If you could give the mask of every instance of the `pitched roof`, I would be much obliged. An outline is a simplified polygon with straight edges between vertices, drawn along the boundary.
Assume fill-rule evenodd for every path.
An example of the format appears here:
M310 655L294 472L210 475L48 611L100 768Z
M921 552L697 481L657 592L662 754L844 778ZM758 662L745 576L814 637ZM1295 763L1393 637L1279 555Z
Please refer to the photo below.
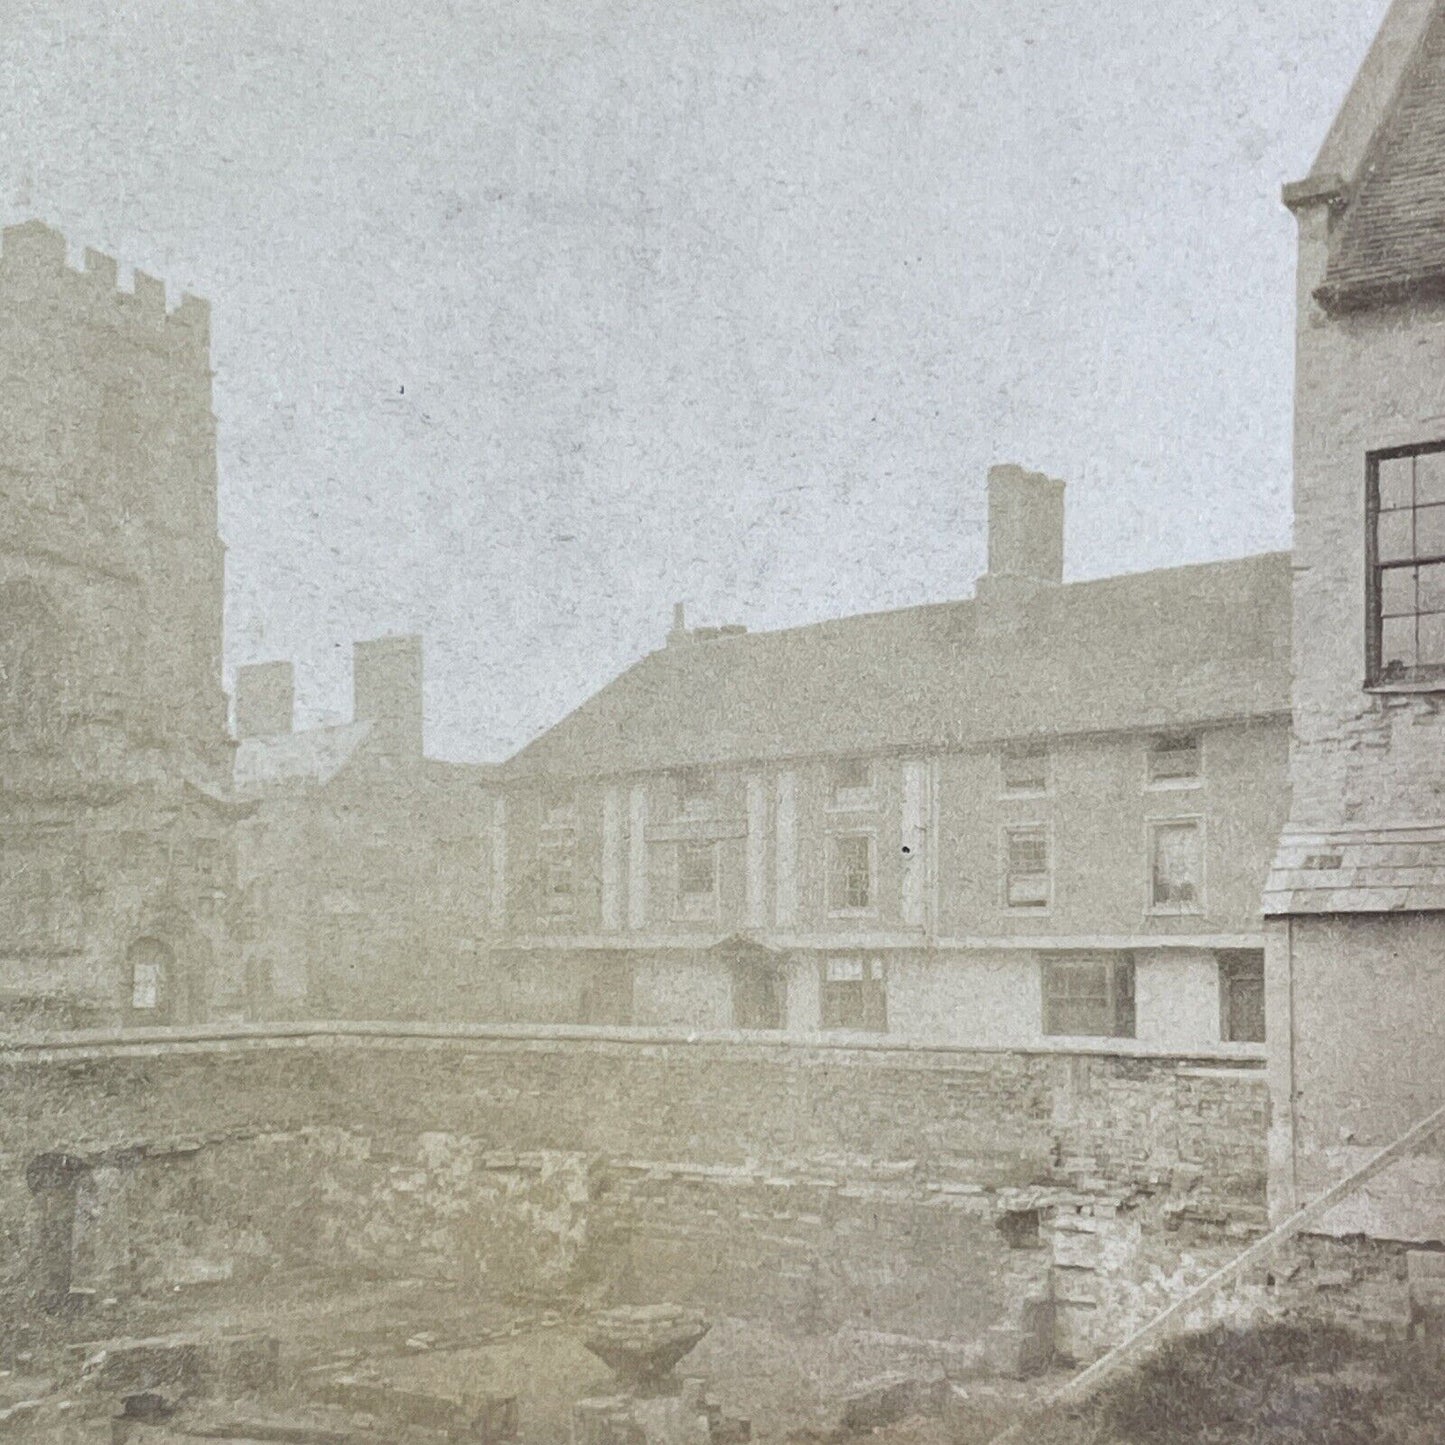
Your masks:
M1017 606L1008 626L976 599L859 616L789 630L677 643L645 657L503 766L509 775L613 773L728 761L955 746L1004 739L1185 726L1213 720L1284 715L1289 709L1290 566L1288 553L1278 553L1050 587Z
M1264 892L1265 915L1395 912L1445 909L1445 827L1435 823L1383 829L1348 828L1325 831L1288 830L1283 836Z
M1329 309L1346 310L1422 294L1445 294L1445 0L1438 0L1390 109L1375 134L1334 238L1323 282L1314 294Z
M328 782L349 762L371 731L371 723L363 722L243 739L237 744L233 773L235 786L241 793L292 782Z

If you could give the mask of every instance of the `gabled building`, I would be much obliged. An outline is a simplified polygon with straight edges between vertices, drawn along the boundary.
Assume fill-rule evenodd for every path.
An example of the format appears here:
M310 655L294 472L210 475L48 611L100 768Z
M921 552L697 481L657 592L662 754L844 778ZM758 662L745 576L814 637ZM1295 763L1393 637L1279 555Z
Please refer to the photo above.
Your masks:
M1445 493L1445 6L1437 0L1395 0L1307 178L1284 188L1299 229L1295 449L1293 803L1267 889L1272 1095L1271 1199L1283 1215L1445 1101ZM1370 1217L1339 1225L1409 1239L1419 1225L1380 1196ZM1416 1205L1439 1192L1436 1183L1411 1189Z
M237 673L235 789L253 810L239 827L239 880L248 924L245 967L254 1016L393 1019L475 1018L486 950L488 899L476 886L491 870L487 844L492 814L488 768L426 759L423 750L422 640L414 635L356 642L353 652L353 722L293 732L294 675L289 661L242 666Z
M211 410L209 307L190 295L168 310L163 283L137 272L131 290L118 289L116 261L88 250L82 271L68 266L65 238L37 220L5 229L0 257L0 1027L182 1023L239 1010L243 985L233 968L231 751L221 679L223 548L218 536L215 422Z
M680 610L667 642L506 763L492 830L493 1013L508 1017L722 1029L849 1030L1010 1047L1054 1039L1133 1040L1129 1047L1259 1055L1263 1036L1261 889L1287 801L1289 560L1280 554L1065 585L1063 484L1010 466L989 473L989 567L973 598L756 635L737 628L689 629Z

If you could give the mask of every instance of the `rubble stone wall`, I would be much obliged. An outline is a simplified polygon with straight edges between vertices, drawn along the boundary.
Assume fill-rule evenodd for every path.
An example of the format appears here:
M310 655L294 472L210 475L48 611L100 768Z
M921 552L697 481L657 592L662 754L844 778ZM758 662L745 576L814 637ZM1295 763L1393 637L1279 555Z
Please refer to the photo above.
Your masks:
M75 1189L71 1288L146 1292L295 1271L476 1282L499 1291L649 1300L662 1297L824 1329L848 1323L885 1332L954 1339L980 1335L1019 1300L1049 1289L1053 1220L1088 1206L1135 1218L1150 1239L1163 1210L1215 1223L1263 1216L1266 1100L1262 1070L1122 1052L993 1052L574 1029L420 1030L298 1026L289 1032L138 1042L13 1048L0 1055L0 1085L9 1106L0 1122L0 1283L13 1298L39 1289L45 1159L65 1158Z

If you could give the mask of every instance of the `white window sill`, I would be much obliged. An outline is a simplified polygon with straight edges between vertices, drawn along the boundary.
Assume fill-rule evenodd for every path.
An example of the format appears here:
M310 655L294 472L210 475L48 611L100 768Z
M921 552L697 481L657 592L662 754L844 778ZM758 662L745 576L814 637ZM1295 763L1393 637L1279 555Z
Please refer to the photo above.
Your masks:
M1198 777L1175 779L1151 779L1146 782L1146 789L1150 791L1184 791L1198 789L1203 786L1203 779Z
M879 918L879 910L875 908L865 908L861 909L829 909L827 916L832 919L872 920Z
M1207 911L1201 904L1187 907L1151 907L1145 910L1144 918L1199 918L1204 916Z
M1364 684L1363 689L1367 693L1383 695L1416 695L1445 693L1445 678L1434 680L1419 681L1377 682Z

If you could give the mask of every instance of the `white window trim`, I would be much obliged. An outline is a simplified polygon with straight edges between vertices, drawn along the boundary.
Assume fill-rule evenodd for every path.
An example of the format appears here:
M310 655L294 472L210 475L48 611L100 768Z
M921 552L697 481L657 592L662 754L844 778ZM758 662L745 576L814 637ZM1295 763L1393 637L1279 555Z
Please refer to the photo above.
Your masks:
M1002 911L1012 917L1049 917L1055 905L1057 860L1052 822L1045 820L1020 820L1007 822L1000 827L999 905ZM1047 880L1047 903L1037 907L1009 903L1010 850L1010 834L1042 830L1046 841L1048 868L1044 876Z
M711 819L718 816L720 807L721 775L711 768L696 767L675 769L672 782L675 792L675 817L679 820ZM683 777L690 773L710 782L709 792L689 798L683 793Z
M876 918L879 914L879 884L877 830L871 828L840 828L827 831L824 885L827 916L831 918ZM834 879L833 847L835 840L849 837L864 837L868 842L869 892L870 904L863 908L853 908L835 904L833 897Z
M1150 816L1145 819L1145 916L1150 918L1169 917L1200 917L1207 912L1208 885L1207 878L1207 836L1205 815L1201 813ZM1199 855L1199 882L1197 902L1191 906L1155 905L1153 892L1154 856L1154 835L1159 828L1191 823L1197 830Z
M1143 755L1144 785L1147 792L1162 792L1201 789L1207 776L1208 758L1207 733L1201 730L1190 731L1186 729L1173 734L1166 730L1157 731L1150 734L1145 746ZM1195 775L1188 777L1155 779L1151 773L1154 744L1157 739L1173 735L1181 737L1193 736L1198 738L1198 768Z

